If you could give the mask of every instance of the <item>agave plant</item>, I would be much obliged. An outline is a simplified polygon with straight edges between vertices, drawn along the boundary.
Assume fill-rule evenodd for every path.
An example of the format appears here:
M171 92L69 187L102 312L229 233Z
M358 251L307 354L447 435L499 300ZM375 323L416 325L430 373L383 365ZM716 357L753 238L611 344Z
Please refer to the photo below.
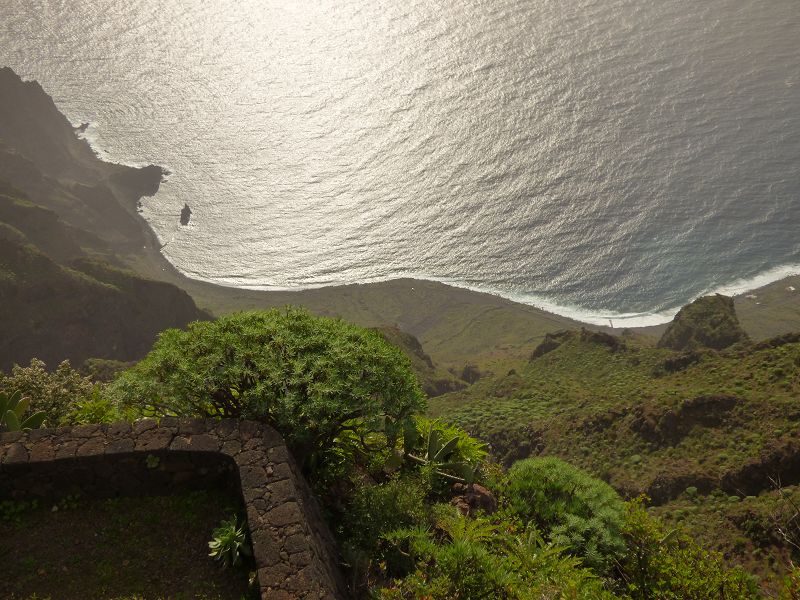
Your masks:
M45 413L42 411L36 412L25 418L23 418L30 404L30 398L23 398L20 391L16 391L11 394L0 392L0 431L16 431L33 429L41 427L45 418Z
M459 438L456 434L451 437L445 437L441 431L435 427L431 427L426 437L421 436L414 421L410 421L404 432L404 456L409 461L432 468L433 472L447 480L469 484L473 483L479 467L462 458L459 452Z
M252 550L246 539L245 524L239 525L237 518L234 514L230 519L222 521L221 525L212 532L213 539L208 543L210 550L209 556L220 562L224 567L233 566L239 566L242 562L243 557L252 557Z

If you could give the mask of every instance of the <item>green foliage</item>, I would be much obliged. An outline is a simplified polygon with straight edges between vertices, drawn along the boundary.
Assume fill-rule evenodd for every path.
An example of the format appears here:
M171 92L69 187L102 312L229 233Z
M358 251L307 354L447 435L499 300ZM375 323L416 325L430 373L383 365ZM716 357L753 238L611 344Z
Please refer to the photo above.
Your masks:
M781 600L797 600L800 596L800 568L793 568L785 577L779 598Z
M43 424L45 417L44 412L40 411L26 416L26 412L31 401L27 398L23 398L20 390L9 394L0 391L0 431L18 431L39 428Z
M352 590L364 590L371 586L373 595L385 599L426 598L432 600L486 598L532 600L542 598L576 598L594 600L613 597L604 589L603 581L581 566L579 559L567 556L562 549L546 542L531 526L519 533L518 525L512 520L492 517L467 518L450 505L429 503L432 488L422 473L406 472L385 483L358 487L345 515L339 533L347 562L350 566Z
M402 473L384 483L373 485L363 485L357 488L344 517L340 533L346 540L346 545L353 551L364 551L371 555L377 553L380 540L384 534L393 530L427 522L429 510L425 502L431 490L429 483L421 475Z
M530 600L541 598L569 598L597 600L614 597L603 589L603 583L589 571L580 567L578 559L565 556L561 550L547 543L532 528L519 535L509 533L500 525L483 518L473 519L465 517L450 507L438 508L435 526L430 528L419 527L391 532L385 538L409 559L409 573L380 590L379 597L384 599L427 598L432 600L486 598Z
M239 567L244 560L252 557L252 550L248 541L244 523L239 526L237 516L233 515L230 519L223 520L219 527L212 532L212 539L208 544L211 551L208 555L220 562L223 567Z
M472 465L480 465L488 456L487 444L471 436L461 428L447 423L439 419L432 419L422 416L415 416L413 420L416 427L412 430L417 436L407 434L404 443L406 452L418 453L431 438L431 434L435 432L439 439L446 444L455 444L450 455L451 460L468 463Z
M478 474L478 470L487 456L486 446L457 427L447 425L439 420L432 420L422 417L416 417L406 423L403 442L404 457L412 463L423 466L433 475L443 479L447 482L458 481L472 483Z
M652 496L656 511L666 520L676 508L701 542L765 579L782 579L789 559L800 561L800 554L786 555L768 515L752 502L722 503L715 499L713 509L705 495L711 485L769 457L793 456L797 429L794 419L800 394L800 378L794 377L800 364L800 344L794 335L749 346L736 346L724 351L704 351L700 360L667 372L660 367L677 355L669 350L628 343L619 350L586 341L575 334L548 353L515 368L517 373L488 376L461 392L431 399L429 415L457 424L491 445L493 454L507 467L522 458L543 453L557 456L606 481L617 490L645 490ZM751 507L759 516L754 530L746 509ZM760 483L765 492L772 487L765 475L775 470L770 466ZM762 498L756 481L751 488L740 491ZM711 402L714 398L734 400L727 407ZM740 485L726 488L726 496L739 491ZM777 380L773 375L777 368L788 374ZM634 465L630 457L638 455L642 460Z
M110 398L150 414L204 417L239 417L261 420L275 427L282 433L298 459L311 469L322 463L343 432L350 430L362 435L372 431L385 431L391 447L408 417L426 407L423 395L402 352L386 343L380 335L338 320L316 317L301 309L289 307L285 310L242 313L226 316L214 321L191 323L186 331L171 329L163 332L146 358L118 378L110 387Z
M52 372L47 372L45 363L37 359L32 359L28 367L14 366L9 377L0 375L0 391L8 393L18 390L23 396L32 399L26 413L44 412L46 422L52 426L70 423L70 414L80 409L81 404L94 401L98 393L91 379L83 376L71 367L69 361L64 361Z
M623 533L629 549L626 560L621 563L622 575L627 584L627 592L633 600L706 600L711 597L729 600L742 600L760 597L755 582L739 568L726 568L720 555L706 550L699 546L690 535L677 529L667 530L662 523L647 514L640 500L630 503Z
M35 499L28 501L22 500L18 501L10 500L4 500L0 501L0 520L5 521L9 521L17 524L21 523L22 517L25 513L34 510L38 507L38 501Z
M587 565L601 572L607 572L614 563L624 555L625 546L621 536L621 531L624 520L624 504L614 490L605 483L555 457L524 459L514 464L508 473L508 481L505 492L512 513L546 533L550 540L558 546L565 547L569 553L582 557Z
M120 409L111 399L101 396L101 386L95 385L89 398L80 399L74 403L73 407L62 421L71 424L82 424L111 423L125 419L125 415Z
M54 510L75 510L80 506L81 498L81 494L68 494L60 499L56 505L54 505Z

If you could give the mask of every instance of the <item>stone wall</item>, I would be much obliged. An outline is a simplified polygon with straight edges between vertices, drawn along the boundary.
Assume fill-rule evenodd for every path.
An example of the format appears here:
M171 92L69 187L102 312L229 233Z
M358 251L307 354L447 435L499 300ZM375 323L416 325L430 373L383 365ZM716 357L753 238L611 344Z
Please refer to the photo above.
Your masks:
M0 499L57 498L75 492L94 497L110 497L149 494L168 494L190 489L219 487L239 489L247 515L262 598L271 600L304 599L336 599L345 597L330 535L314 500L279 434L269 426L254 422L230 420L200 420L165 418L158 422L151 420L105 425L91 425L0 434Z

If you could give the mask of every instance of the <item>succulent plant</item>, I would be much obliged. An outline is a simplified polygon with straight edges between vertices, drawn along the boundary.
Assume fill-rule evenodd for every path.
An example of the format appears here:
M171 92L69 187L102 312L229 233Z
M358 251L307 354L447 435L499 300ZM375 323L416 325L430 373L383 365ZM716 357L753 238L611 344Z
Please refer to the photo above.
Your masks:
M30 404L30 399L26 397L24 399L20 391L16 391L10 394L0 392L0 431L16 431L33 429L41 427L44 422L45 414L42 410L23 418Z
M447 480L469 484L473 483L477 473L478 465L474 465L459 455L459 436L447 437L435 427L431 427L427 436L421 436L415 424L412 420L406 427L404 438L404 450L405 458L411 462L426 466L431 467L434 473ZM422 450L415 455L415 449Z
M234 514L230 519L222 521L220 526L212 531L212 539L208 544L211 551L208 555L220 562L224 567L233 566L239 566L242 562L243 557L252 557L252 551L247 539L244 523L239 526L237 518Z

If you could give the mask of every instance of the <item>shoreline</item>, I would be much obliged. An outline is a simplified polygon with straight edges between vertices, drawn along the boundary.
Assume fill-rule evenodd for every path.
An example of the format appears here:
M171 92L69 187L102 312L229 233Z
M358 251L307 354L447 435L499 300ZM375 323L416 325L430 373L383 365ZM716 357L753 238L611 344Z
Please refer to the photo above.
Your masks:
M437 355L440 334L434 320L449 321L444 313L462 314L470 320L454 337L479 328L489 313L495 313L494 326L502 330L475 349L478 354L489 352L494 347L530 343L557 329L585 327L615 333L626 329L658 338L671 321L675 313L657 323L637 324L615 322L613 328L603 322L591 323L550 310L546 307L520 302L497 293L430 279L402 278L375 282L347 284L294 289L254 289L216 283L190 277L169 262L159 249L157 235L141 216L140 221L149 239L148 247L140 254L134 269L143 275L170 282L187 291L201 307L216 316L229 312L294 304L303 306L316 313L348 319L365 326L394 324L416 336L433 355ZM773 270L753 279L755 287L741 285L739 281L703 294L723 293L735 286L737 293L732 294L740 321L751 338L762 339L800 329L800 267L791 266L776 277Z
M586 327L615 334L626 329L658 339L681 307L653 315L611 316L613 327L606 323L609 316L598 316L594 321L581 319L581 309L565 314L556 311L562 308L544 301L538 304L521 302L511 294L507 295L445 281L409 277L381 281L290 289L252 289L194 278L182 272L163 255L157 235L140 213L136 213L136 219L146 242L144 247L133 255L128 254L128 266L140 275L172 283L190 294L199 307L216 316L235 311L280 307L290 304L302 306L317 314L342 318L364 326L394 325L416 336L435 360L448 367L472 360L480 364L490 361L498 349L537 344L547 333L562 329ZM733 297L740 322L751 337L757 340L800 330L800 265L789 265L769 270L749 280L740 279L706 292L700 296L722 293ZM115 195L121 193L120 203L137 201L138 197L125 197L125 190L115 190Z
M238 285L223 279L215 280L186 273L171 262L161 251L162 245L155 231L138 211L136 216L148 241L147 253L154 252L158 255L152 263L148 258L144 262L146 271L155 278L167 277L168 281L184 288L191 286L197 295L214 305L227 305L221 298L225 290L236 290L230 294L250 304L252 294L278 295L283 300L289 293L301 297L312 292L316 295L328 289L334 294L361 286L385 285L400 282L435 283L454 290L492 296L516 304L534 309L577 324L612 331L631 329L645 333L651 330L656 334L669 324L682 307L703 296L721 294L738 298L750 295L770 286L783 282L800 290L795 278L800 274L800 262L774 267L749 278L738 278L728 283L711 287L680 305L659 311L633 312L624 313L612 310L596 310L574 305L561 305L535 294L508 292L487 286L471 285L445 278L430 277L413 274L403 277L362 282L285 287L264 285ZM108 154L97 149L87 131L80 132L76 127L75 137L89 147L101 163L139 169L147 165L114 161ZM165 167L159 166L165 178L170 173ZM211 313L218 314L216 309L210 305Z
M345 283L300 285L291 287L263 285L238 285L223 279L217 280L192 275L183 271L164 257L174 270L187 279L219 287L255 292L276 293L294 293L358 285L371 285L401 280L437 283L462 290L491 295L588 325L605 327L612 321L611 329L644 328L668 324L682 307L701 297L718 294L734 297L745 296L772 284L791 280L800 273L800 264L792 264L776 267L750 278L739 278L730 283L711 288L687 300L684 304L655 312L623 313L612 310L595 310L573 305L561 305L533 294L507 292L486 286L465 284L451 279L414 275L350 283Z
M339 317L363 326L393 325L417 337L429 355L442 366L459 369L469 362L482 366L491 364L498 355L526 356L545 334L561 329L585 327L615 333L622 331L618 318L613 329L603 322L594 325L554 312L560 308L541 301L538 306L517 301L487 290L474 290L447 282L407 278L360 284L337 285L308 289L266 291L227 286L192 278L183 273L163 256L157 235L136 208L143 196L153 197L149 201L157 201L157 189L162 180L154 181L156 167L133 169L123 164L104 161L90 144L58 110L49 95L36 83L25 83L9 69L0 72L20 97L26 98L26 124L12 120L14 137L20 150L30 149L32 155L58 171L52 175L69 188L76 182L107 184L115 202L124 208L128 218L118 224L122 236L109 241L109 247L119 262L139 275L173 284L187 292L200 308L216 315L242 310L269 308L295 304L321 315ZM786 292L789 285L800 290L800 275L783 278L736 296L736 308L743 326L753 338L759 339L792 331L800 331L800 293ZM669 318L663 315L661 324L629 328L649 336L659 336ZM9 104L9 116L18 112L19 101Z

